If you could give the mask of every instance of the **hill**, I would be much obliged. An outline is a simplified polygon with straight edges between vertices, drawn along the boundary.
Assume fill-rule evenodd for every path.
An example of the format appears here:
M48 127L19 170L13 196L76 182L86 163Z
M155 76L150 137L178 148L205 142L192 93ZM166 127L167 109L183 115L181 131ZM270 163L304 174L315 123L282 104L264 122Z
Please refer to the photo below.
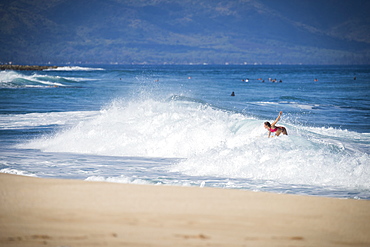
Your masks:
M367 13L370 8L370 2L359 0L350 1L286 0L282 1L266 0L114 0L107 1L97 0L9 0L0 2L0 63L32 63L43 64L49 62L53 64L68 63L162 63L175 64L206 63L215 64L234 63L238 64L249 63L278 64L370 64L370 19Z

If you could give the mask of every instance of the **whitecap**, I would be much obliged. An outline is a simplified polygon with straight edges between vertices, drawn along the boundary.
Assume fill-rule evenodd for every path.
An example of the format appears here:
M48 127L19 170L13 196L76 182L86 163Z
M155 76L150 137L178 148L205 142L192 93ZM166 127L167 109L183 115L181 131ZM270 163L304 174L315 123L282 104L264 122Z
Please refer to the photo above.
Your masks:
M63 66L61 67L46 69L43 71L87 71L102 70L106 70L102 68L85 67L75 66Z

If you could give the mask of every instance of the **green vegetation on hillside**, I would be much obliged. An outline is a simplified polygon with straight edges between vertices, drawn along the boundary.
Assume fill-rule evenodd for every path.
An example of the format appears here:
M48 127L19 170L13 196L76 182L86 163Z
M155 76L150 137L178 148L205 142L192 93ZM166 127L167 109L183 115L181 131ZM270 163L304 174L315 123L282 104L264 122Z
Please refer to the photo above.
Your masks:
M360 0L350 1L346 4L331 0L324 2L315 0L311 1L286 1L255 0L246 1L240 0L184 0L180 1L166 0L113 0L109 1L95 0L38 0L34 1L22 0L10 0L0 4L0 63L35 64L50 63L54 64L67 63L105 63L194 64L201 63L217 64L232 63L236 64L253 63L276 64L370 64L370 36L368 31L370 21L367 12L370 3Z

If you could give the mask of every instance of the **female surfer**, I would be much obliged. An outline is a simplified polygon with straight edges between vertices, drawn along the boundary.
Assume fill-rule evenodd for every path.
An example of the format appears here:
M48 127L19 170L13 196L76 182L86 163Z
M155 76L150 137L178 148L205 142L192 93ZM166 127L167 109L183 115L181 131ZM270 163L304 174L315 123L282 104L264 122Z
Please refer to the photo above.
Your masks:
M284 135L288 135L286 128L281 126L275 126L275 124L279 121L282 114L282 111L280 111L278 116L275 121L271 124L269 122L265 122L264 125L265 128L269 131L268 138L270 138L271 133L274 132L275 132L275 136L279 136L282 132ZM272 135L271 137L273 137Z

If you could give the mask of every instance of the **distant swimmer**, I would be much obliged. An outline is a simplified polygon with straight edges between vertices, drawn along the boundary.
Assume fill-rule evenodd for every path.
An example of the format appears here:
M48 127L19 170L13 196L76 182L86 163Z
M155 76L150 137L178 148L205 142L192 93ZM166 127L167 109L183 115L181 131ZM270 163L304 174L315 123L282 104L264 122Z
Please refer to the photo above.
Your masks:
M269 122L265 122L264 125L265 128L269 131L268 138L272 137L271 134L273 131L275 134L275 136L279 136L282 132L284 135L288 135L286 128L281 126L275 126L275 124L279 121L281 116L283 112L281 110L278 116L275 121L271 124Z
M233 92L232 91L231 96L235 96L235 93Z

